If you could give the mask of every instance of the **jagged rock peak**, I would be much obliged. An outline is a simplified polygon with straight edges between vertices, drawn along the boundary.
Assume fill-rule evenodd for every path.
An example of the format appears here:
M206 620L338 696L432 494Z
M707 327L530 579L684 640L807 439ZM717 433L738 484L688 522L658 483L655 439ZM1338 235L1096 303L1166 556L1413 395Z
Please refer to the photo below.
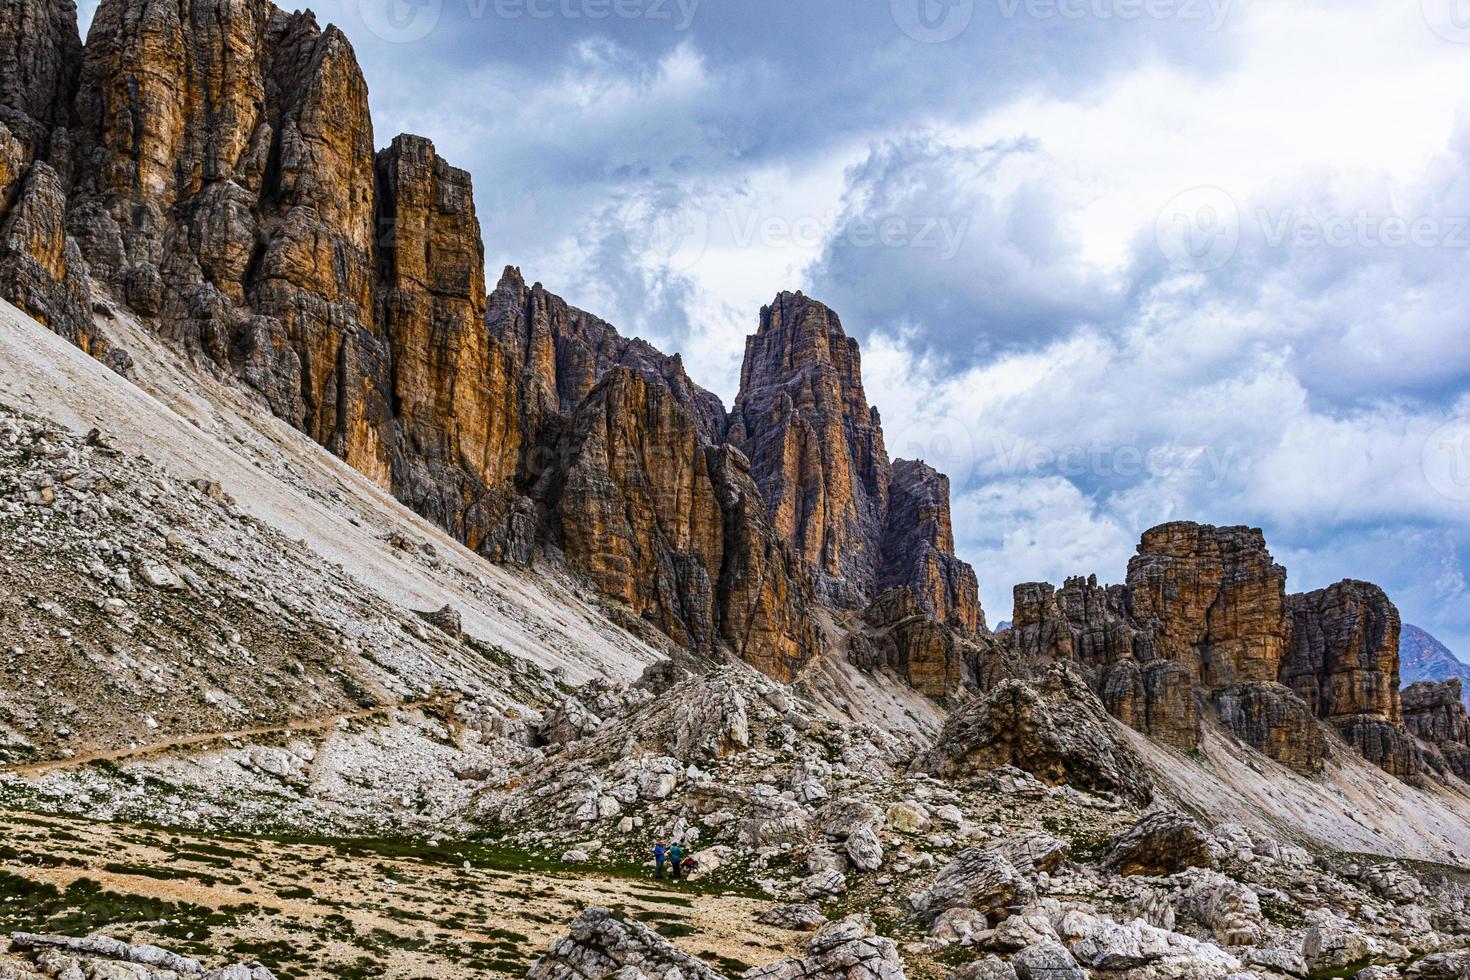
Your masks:
M984 626L972 569L954 557L948 481L921 461L902 462L896 469L887 456L878 411L868 404L862 381L859 344L845 333L837 314L799 292L783 292L761 311L758 331L747 338L740 391L730 417L729 440L746 452L775 528L813 575L819 593L829 602L848 607L865 605L887 587L910 587L924 607L941 620L971 632Z
M696 418L704 442L717 445L724 440L727 413L719 397L695 384L688 376L680 355L667 355L640 338L625 338L610 323L572 306L538 282L528 288L519 268L506 266L489 300L486 322L490 331L510 348L523 370L530 406L542 417L573 412L608 371L619 366L631 368L646 378L667 385Z
M1196 682L1210 688L1234 683L1276 681L1285 648L1285 569L1272 560L1261 529L1238 526L1217 527L1189 522L1172 522L1151 529L1143 533L1136 557L1130 561L1127 579L1134 617L1152 631L1158 655L1184 664Z
M1095 577L1069 579L1061 591L1039 582L1016 587L1012 627L1004 640L1021 662L1034 665L1075 660L1112 715L1162 741L1186 749L1199 743L1198 705L1208 703L1234 736L1284 765L1306 773L1319 771L1329 749L1318 720L1327 721L1367 758L1396 775L1413 781L1429 762L1405 728L1398 692L1399 615L1380 587L1351 580L1305 595L1285 595L1286 571L1272 560L1260 529L1173 522L1144 531L1125 586L1099 587Z
M972 567L955 557L950 502L949 478L921 461L895 460L892 465L888 507L882 544L883 564L880 576L880 588L909 587L925 611L969 632L986 629L978 595L978 583Z

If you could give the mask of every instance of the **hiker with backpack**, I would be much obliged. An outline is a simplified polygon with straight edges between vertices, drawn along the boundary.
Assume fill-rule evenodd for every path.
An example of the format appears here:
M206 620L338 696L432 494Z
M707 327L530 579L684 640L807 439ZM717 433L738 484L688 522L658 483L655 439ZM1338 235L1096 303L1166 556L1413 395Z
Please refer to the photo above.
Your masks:
M678 881L681 878L682 870L682 864L688 853L681 842L675 842L668 852L668 858L672 862L673 874L673 878Z

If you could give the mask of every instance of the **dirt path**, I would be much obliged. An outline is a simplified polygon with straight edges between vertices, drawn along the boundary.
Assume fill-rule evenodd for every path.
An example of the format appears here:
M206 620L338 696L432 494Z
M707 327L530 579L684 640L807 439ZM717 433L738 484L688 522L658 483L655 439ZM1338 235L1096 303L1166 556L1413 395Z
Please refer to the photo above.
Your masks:
M288 723L177 737L141 746L81 754L69 758L0 766L0 772L24 776L83 766L91 763L135 760L166 751L182 748L194 748L229 739L247 739L270 735L320 731L334 727L345 721L351 721L380 716L394 711L449 706L461 699L457 693L345 712L338 712L296 720Z

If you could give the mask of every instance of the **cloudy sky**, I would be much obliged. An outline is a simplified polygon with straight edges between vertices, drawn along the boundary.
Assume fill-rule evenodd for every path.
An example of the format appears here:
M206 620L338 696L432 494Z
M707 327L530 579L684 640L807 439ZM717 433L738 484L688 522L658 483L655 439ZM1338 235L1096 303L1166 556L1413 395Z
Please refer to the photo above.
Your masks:
M991 623L1009 617L1011 584L1089 572L1120 581L1141 529L1170 518L1261 525L1296 591L1355 576L1384 584L1410 620L1470 656L1470 3L1449 0L329 0L315 10L353 38L369 82L380 144L401 130L422 133L473 174L492 278L508 263L579 305L684 356L695 379L732 400L744 338L775 291L799 288L831 305L863 344L869 398L881 408L892 454L923 457L952 475L959 550L976 566Z

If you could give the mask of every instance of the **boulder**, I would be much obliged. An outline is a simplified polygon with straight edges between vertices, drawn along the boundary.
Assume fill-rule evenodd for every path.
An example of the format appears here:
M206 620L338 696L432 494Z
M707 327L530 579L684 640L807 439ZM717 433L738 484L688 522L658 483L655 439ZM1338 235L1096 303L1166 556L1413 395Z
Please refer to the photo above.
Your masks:
M794 903L771 908L757 916L757 921L763 924L795 931L813 931L825 925L829 921L815 905L804 903Z
M806 943L803 956L787 958L768 965L746 971L741 980L818 980L841 977L845 980L904 980L904 964L892 939L875 936L871 919L864 915L852 915L828 924Z
M637 970L637 975L662 980L722 980L717 973L697 958L687 955L644 925L619 918L610 910L593 908L585 911L574 921L567 936L555 942L531 967L527 975L528 980L598 980L618 974L624 970Z
M975 909L992 921L1003 920L1016 908L1030 902L1034 897L1034 888L1010 862L1000 855L980 848L969 848L961 852L941 870L929 889L910 898L916 918L926 923L933 923L943 911L953 908Z
M1043 941L1018 952L1011 957L1010 964L1019 980L1086 980L1086 974L1066 948L1059 943L1051 941Z
M1179 812L1159 810L1145 814L1128 830L1116 836L1109 842L1103 864L1106 869L1124 875L1170 875L1190 867L1212 868L1215 862L1211 841L1208 835L1194 820Z
M1075 669L1065 664L1052 664L1037 683L1006 679L991 691L972 700L949 717L933 747L916 758L910 769L951 777L968 772L990 770L1002 766L1015 766L1054 786L1064 783L1145 801L1151 797L1152 782L1143 763L1120 738L1106 710Z

